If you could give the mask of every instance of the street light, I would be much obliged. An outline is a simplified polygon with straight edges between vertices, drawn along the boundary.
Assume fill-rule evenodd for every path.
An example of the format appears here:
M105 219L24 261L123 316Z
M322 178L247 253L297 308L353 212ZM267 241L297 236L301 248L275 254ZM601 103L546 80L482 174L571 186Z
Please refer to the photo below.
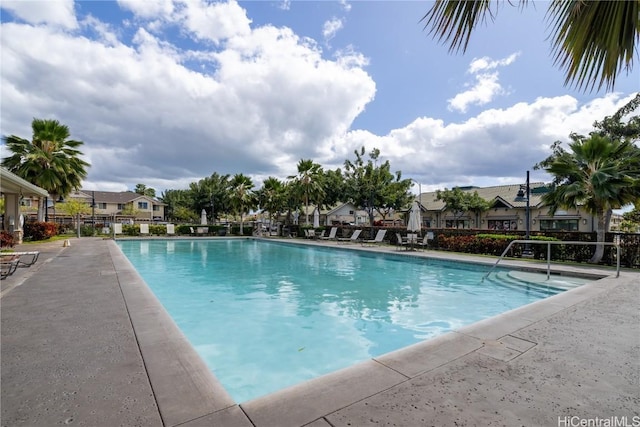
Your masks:
M530 235L530 173L528 170L526 173L526 182L524 186L520 184L520 188L517 194L516 201L526 201L525 216L526 227L525 230L525 240L529 241ZM531 250L530 243L526 241L525 246L523 253L523 257L530 257L533 255Z

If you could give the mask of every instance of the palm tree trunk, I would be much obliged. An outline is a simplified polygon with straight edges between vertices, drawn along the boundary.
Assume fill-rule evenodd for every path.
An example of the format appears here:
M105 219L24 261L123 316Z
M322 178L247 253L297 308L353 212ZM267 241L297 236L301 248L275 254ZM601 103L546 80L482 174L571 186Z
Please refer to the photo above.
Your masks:
M599 244L605 242L606 224L606 220L605 209L599 208L596 213L597 217L597 231L596 229L597 237L597 243L596 248L593 257L587 262L597 264L602 260L604 253L604 245Z

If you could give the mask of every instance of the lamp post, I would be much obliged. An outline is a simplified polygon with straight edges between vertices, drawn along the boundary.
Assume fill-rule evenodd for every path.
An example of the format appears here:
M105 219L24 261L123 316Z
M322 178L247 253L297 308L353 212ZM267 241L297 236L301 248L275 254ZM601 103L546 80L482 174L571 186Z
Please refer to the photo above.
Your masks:
M96 233L95 218L95 206L96 208L95 199L95 191L92 191L92 205L91 203L92 211L92 223L93 231L92 235L94 235L94 237Z
M526 182L524 187L521 185L519 190L517 194L516 200L520 201L524 200L526 201L525 214L525 240L529 241L530 235L530 173L528 170L526 173ZM527 242L523 251L523 257L530 257L533 255L531 250L530 243Z

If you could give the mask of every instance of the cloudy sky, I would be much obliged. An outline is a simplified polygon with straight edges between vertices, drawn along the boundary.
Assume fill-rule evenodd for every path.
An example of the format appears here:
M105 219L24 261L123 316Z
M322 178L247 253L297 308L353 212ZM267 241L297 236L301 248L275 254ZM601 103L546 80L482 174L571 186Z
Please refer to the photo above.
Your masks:
M536 2L523 12L503 1L495 20L476 30L466 54L451 54L427 34L420 19L432 3L425 1L291 1L211 2L199 0L156 0L87 1L55 0L1 2L1 134L30 138L32 118L56 119L70 127L72 138L84 141L83 152L91 165L84 189L123 191L142 183L159 191L182 188L214 172L225 174L243 173L252 177L258 188L268 175L283 179L295 173L299 159L312 159L327 169L339 168L359 147L380 148L382 160L389 160L393 169L420 183L423 191L460 185L488 186L524 182L526 170L549 155L549 146L556 140L568 141L569 132L588 133L594 121L612 114L630 99L640 87L638 65L632 74L621 73L614 91L583 93L564 86L564 73L552 65L544 2ZM532 170L532 181L549 181L544 173Z

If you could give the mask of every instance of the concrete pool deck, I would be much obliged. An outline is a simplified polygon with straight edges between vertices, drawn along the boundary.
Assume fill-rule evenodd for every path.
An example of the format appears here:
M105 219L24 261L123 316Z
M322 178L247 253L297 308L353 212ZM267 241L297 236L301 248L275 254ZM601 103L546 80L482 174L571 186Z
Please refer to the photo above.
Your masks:
M71 246L63 249L61 241L15 248L42 251L39 261L31 268L22 268L1 283L1 426L83 425L88 426L166 426L293 427L474 425L573 426L582 420L613 419L640 424L640 398L640 272L623 271L618 279L612 269L562 266L562 271L599 273L606 278L435 338L239 405L234 403L193 350L113 241L94 238L71 239ZM493 263L496 259L420 251L409 254ZM356 249L402 253L388 246L339 245ZM295 242L336 246L336 242ZM507 264L531 266L530 262L512 261Z

